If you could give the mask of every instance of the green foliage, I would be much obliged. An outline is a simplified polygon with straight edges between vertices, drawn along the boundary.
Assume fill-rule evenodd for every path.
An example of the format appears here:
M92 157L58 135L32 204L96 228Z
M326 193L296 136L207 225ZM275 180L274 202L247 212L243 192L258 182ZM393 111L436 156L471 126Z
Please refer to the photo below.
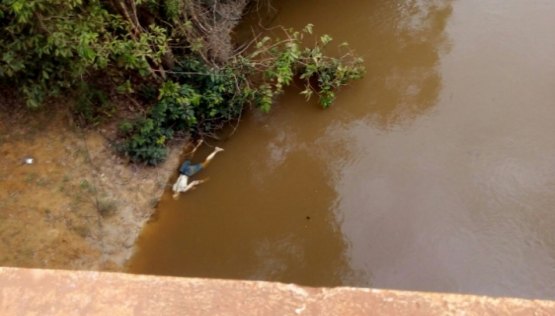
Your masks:
M199 58L189 55L183 57L179 60L171 75L171 81L164 82L159 92L159 100L145 119L137 122L131 127L120 148L134 161L144 161L150 164L158 164L165 156L164 144L176 133L188 133L200 135L209 134L219 129L226 123L239 117L245 106L251 105L265 112L269 112L276 96L282 93L284 88L292 83L295 78L304 81L305 89L301 92L309 99L313 93L317 94L321 105L325 108L331 105L335 98L335 91L341 86L363 75L362 60L354 58L349 51L340 58L327 57L322 50L331 42L332 38L324 34L315 46L302 48L303 36L312 32L312 26L308 25L301 33L285 29L286 40L276 40L266 37L257 42L253 51L247 55L236 56L222 66L211 66Z
M198 58L186 57L179 61L172 78L177 82L186 83L197 92L198 98L194 104L193 110L195 129L191 132L200 133L209 133L221 127L222 124L238 117L247 101L244 91L240 90L246 79L245 75L239 72L234 68L227 65L220 67L210 67Z
M151 165L155 165L166 159L167 151L165 147L167 142L173 138L176 132L188 132L192 126L196 125L196 119L194 115L194 107L199 105L200 95L190 86L186 84L181 85L167 80L160 89L160 99L150 111L148 116L133 123L124 122L120 127L120 132L124 135L124 140L118 145L118 149L129 157L132 161L139 162L145 162Z
M288 29L283 29L285 40L273 39L266 37L256 43L256 48L247 58L241 57L236 59L235 63L246 63L254 72L263 71L263 83L259 85L258 91L260 98L254 103L264 111L268 111L272 102L273 97L283 92L283 88L291 83L295 76L304 82L304 89L301 93L309 100L313 94L317 94L321 105L325 108L329 107L335 99L335 91L342 86L353 80L360 79L364 73L363 60L354 56L349 50L346 43L340 45L340 49L348 49L338 58L332 57L324 53L332 38L328 35L322 35L313 47L302 47L306 36L312 35L313 27L310 23L301 32Z
M84 83L80 83L78 86L78 95L76 99L75 105L73 110L77 117L81 119L84 125L97 125L104 117L111 116L116 108L112 106L106 93L96 86Z
M160 57L164 52L167 39L162 28L154 26L137 36L132 36L130 24L118 14L113 13L99 0L3 0L0 4L0 44L0 80L12 83L19 87L30 107L38 107L46 97L59 95L63 91L76 86L82 79L101 71L110 78L116 81L129 75L128 71L144 76L151 75L151 64L159 64Z
M150 107L145 116L135 121L120 124L121 142L116 147L134 161L156 165L166 157L166 143L177 135L212 135L226 123L239 118L242 111L249 105L268 113L277 96L296 80L305 85L302 93L307 99L316 94L324 109L333 103L338 88L363 75L362 60L355 58L351 51L342 52L340 57L330 57L325 50L333 39L327 35L320 36L311 47L306 45L308 37L313 37L313 25L308 25L301 31L282 29L283 39L268 36L257 40L243 53L231 56L233 49L227 38L234 24L222 13L234 15L232 5L235 1L240 8L242 1L166 0L0 0L0 82L17 87L31 108L40 106L46 98L73 91L77 92L75 111L89 124L97 124L102 116L113 115L108 96L114 93L130 95ZM222 30L225 34L214 34L213 30ZM94 84L102 81L102 89Z
M172 137L168 130L163 128L162 124L156 122L150 118L147 118L136 121L125 136L125 141L117 145L118 151L124 153L134 162L144 162L150 165L155 165L163 161L167 155L167 150L165 146L166 140Z

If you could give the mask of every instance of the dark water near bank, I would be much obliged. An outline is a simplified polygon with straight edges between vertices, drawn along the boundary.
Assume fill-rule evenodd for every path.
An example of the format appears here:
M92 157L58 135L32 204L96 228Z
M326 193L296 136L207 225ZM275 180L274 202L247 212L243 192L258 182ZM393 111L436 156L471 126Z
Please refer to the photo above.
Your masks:
M555 0L378 1L294 0L280 2L279 24L299 27L314 22L318 31L331 34L338 42L347 41L366 59L367 77L342 91L336 104L325 112L313 104L307 104L293 91L283 97L270 115L254 114L246 118L235 136L223 144L226 149L200 177L210 177L210 181L174 202L168 193L162 201L156 218L147 226L139 242L139 251L130 264L130 272L169 275L267 280L322 286L344 285L544 298L555 299ZM196 156L201 159L210 149Z

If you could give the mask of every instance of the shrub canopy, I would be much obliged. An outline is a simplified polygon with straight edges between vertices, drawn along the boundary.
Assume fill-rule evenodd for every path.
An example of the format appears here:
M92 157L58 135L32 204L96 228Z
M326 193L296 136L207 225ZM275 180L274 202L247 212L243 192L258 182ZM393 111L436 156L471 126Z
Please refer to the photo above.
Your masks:
M103 100L102 95L90 87L101 87L109 92L150 95L150 109L145 116L135 121L122 124L123 141L117 146L133 160L156 164L165 158L165 144L177 133L210 134L228 121L238 118L245 105L251 105L268 112L276 96L296 78L304 82L305 88L302 93L308 98L317 93L322 107L327 107L334 101L337 88L363 75L362 60L355 58L348 49L340 58L329 57L323 52L332 39L325 34L311 47L304 46L304 38L312 35L312 24L299 31L281 28L282 38L256 37L242 53L235 53L230 35L247 4L245 0L0 0L0 82L18 89L30 107L39 107L46 98L79 88L83 112L88 112L93 98Z

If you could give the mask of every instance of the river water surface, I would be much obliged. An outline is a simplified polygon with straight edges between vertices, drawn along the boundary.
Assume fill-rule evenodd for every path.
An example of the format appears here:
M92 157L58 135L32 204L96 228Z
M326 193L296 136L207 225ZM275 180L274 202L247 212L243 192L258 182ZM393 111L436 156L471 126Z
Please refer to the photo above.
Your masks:
M313 22L317 31L330 34L339 43L346 41L366 60L367 77L342 90L336 103L328 110L320 110L315 103L305 103L294 88L282 97L269 115L254 113L246 117L235 135L223 145L226 149L200 177L210 177L210 181L175 201L167 194L163 197L157 215L145 229L129 267L133 273L282 281L314 286L356 286L544 298L555 299L555 0L460 0L456 1L378 0L291 0L279 2L277 23L298 28ZM202 160L209 147L196 156Z

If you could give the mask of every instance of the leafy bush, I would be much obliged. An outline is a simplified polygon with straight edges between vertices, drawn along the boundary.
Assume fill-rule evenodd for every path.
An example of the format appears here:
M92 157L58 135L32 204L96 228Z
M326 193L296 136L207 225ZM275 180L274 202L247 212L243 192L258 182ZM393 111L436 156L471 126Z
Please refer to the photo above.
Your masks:
M100 0L5 0L0 3L0 31L3 35L0 39L0 80L8 81L19 87L30 107L38 107L46 97L59 95L62 91L76 86L84 78L100 71L106 72L116 82L126 75L126 70L132 70L143 77L151 74L151 64L158 64L165 49L167 38L162 28L153 25L149 30L138 35L133 35L130 24L120 15L109 11Z
M133 94L151 106L146 116L134 122L122 124L122 140L117 147L134 161L143 161L149 164L157 164L165 158L167 141L180 134L211 135L228 122L238 118L245 107L251 106L268 113L276 97L296 79L304 83L303 94L309 99L315 93L324 109L334 101L336 89L352 80L360 78L363 73L362 61L348 51L338 58L328 56L324 51L333 39L325 34L311 47L303 45L306 36L312 36L312 24L299 31L282 29L283 39L263 37L243 53L234 55L230 34L248 0L224 0L220 1L186 0L0 0L0 81L18 88L31 108L40 106L44 99L71 90L79 91L76 109L86 121L96 123L106 111L110 92ZM95 89L95 81L102 81L103 89Z
M305 89L301 92L309 99L314 93L318 95L320 103L325 109L335 100L335 91L341 86L352 80L360 78L364 71L362 60L355 58L349 51L340 58L324 56L323 50L332 41L331 37L324 35L315 46L302 48L303 37L312 33L312 26L308 25L301 33L290 30L283 30L286 36L285 40L271 40L268 36L258 41L250 54L235 56L222 66L210 66L198 57L188 55L177 61L177 65L169 76L172 81L165 82L159 92L159 101L152 109L146 119L136 122L120 147L133 161L145 161L150 164L155 164L165 157L164 144L176 133L209 134L219 129L226 123L237 118L246 106L253 106L265 112L269 111L276 96L297 77L305 83Z
M305 89L301 93L309 100L313 94L317 94L321 105L325 108L329 107L335 99L335 91L342 86L353 80L360 79L365 71L362 58L356 58L348 48L347 42L342 44L338 47L347 51L340 57L333 57L325 54L326 47L333 41L329 35L322 35L313 47L303 47L303 43L306 36L312 36L313 25L309 24L301 31L295 31L291 29L282 29L285 36L284 40L265 37L256 43L256 49L246 57L239 56L234 59L233 64L240 67L249 69L249 76L255 76L258 72L263 74L262 81L255 92L257 94L256 105L264 111L269 111L273 96L281 94L285 86L291 84L292 80L297 77L304 82Z
M78 95L75 101L75 105L73 109L74 112L83 125L97 125L105 117L110 117L116 109L111 104L107 94L99 87L86 83L82 83L77 86Z

